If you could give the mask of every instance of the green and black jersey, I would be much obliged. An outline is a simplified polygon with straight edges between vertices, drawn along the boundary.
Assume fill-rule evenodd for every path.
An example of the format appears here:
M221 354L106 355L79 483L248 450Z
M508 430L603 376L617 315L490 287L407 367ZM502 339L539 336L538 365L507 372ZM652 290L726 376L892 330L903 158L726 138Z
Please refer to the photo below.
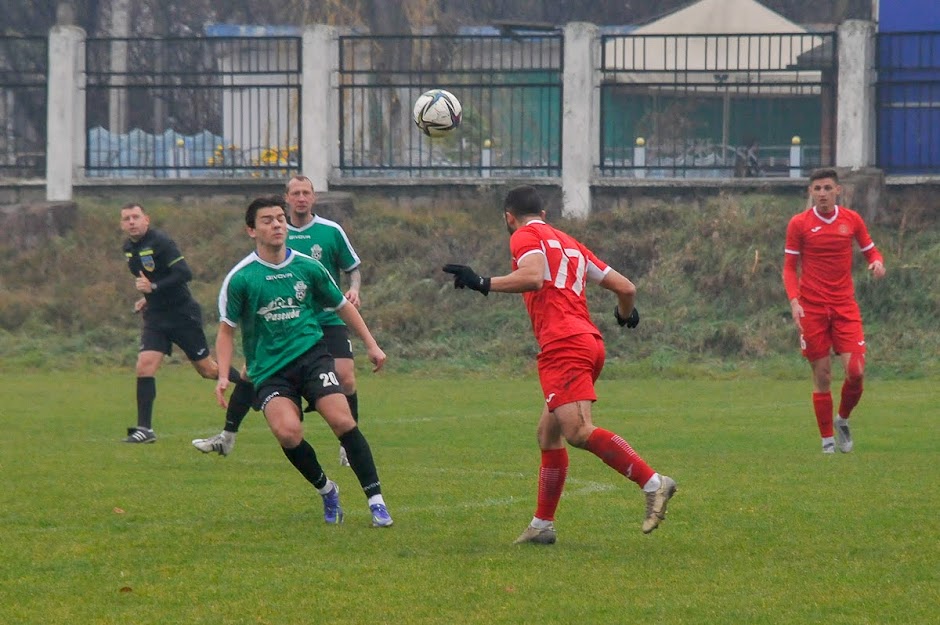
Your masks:
M332 312L348 302L327 269L319 262L304 254L288 249L286 260L277 266L263 261L254 251L243 259L226 275L219 297L219 312L221 321L233 327L241 327L242 343L250 377L257 388L268 378L319 342L323 335L317 316L321 311Z
M338 223L315 215L313 221L303 226L297 227L289 224L287 242L288 247L307 255L324 265L337 285L341 284L340 272L348 273L357 268L361 262L342 227ZM323 310L317 318L321 326L343 325L342 321L333 311Z

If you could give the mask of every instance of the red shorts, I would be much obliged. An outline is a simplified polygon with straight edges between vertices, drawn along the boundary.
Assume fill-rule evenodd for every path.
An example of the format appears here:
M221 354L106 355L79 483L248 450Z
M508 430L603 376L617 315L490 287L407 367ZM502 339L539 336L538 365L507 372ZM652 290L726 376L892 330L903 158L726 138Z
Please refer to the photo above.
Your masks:
M866 350L861 314L857 303L853 302L835 307L827 306L819 306L803 303L804 316L801 320L802 333L799 340L804 357L811 362L829 356L831 350L837 354L848 353L864 354Z
M589 334L580 334L550 343L537 357L539 377L548 409L552 411L559 406L569 403L584 400L597 401L594 385L604 365L606 352L603 341L600 336Z

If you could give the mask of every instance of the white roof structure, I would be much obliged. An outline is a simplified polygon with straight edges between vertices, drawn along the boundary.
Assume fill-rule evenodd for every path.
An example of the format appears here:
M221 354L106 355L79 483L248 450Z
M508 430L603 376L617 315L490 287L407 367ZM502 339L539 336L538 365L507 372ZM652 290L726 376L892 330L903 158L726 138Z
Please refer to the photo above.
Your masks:
M701 0L668 14L635 30L634 34L679 34L752 33L786 33L807 32L802 27L754 0Z
M688 72L684 82L714 84L720 79L723 85L753 81L755 72L770 72L760 77L762 82L799 82L796 70L800 56L822 45L824 40L754 0L700 0L688 6L638 28L626 36L606 39L603 70L618 72L617 81L642 83L659 82L667 73ZM818 72L804 70L798 73L815 83L819 80Z

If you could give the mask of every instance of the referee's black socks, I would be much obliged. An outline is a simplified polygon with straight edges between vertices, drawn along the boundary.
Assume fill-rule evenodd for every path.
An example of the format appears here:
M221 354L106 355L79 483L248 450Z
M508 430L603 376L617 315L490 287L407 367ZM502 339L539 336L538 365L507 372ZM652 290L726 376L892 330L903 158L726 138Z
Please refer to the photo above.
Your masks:
M136 393L137 399L137 427L149 430L152 429L152 418L153 406L156 394L155 378L151 376L147 377L138 377Z

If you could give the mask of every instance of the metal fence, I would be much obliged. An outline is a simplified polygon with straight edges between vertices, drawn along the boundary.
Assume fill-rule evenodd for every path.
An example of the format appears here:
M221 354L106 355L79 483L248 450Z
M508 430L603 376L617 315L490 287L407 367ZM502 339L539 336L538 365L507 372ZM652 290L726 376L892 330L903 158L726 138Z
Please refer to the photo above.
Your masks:
M797 33L791 34L679 35L602 35L599 174L612 177L701 178L736 177L803 176L809 168L833 163L835 140L836 33Z
M878 75L876 92L877 112L877 166L890 174L913 174L940 173L940 32L905 32L901 33L882 33L877 36L876 60Z
M368 176L431 177L464 176L560 176L561 164L563 38L558 32L508 36L457 35L453 36L342 36L339 41L340 141L339 167L344 177ZM424 90L441 87L453 93L462 104L463 115L460 131L444 137L431 139L421 133L412 122L413 103Z
M0 36L0 178L41 178L45 176L47 90L48 59L47 40L42 37Z
M301 161L301 37L135 38L86 40L86 102L87 130L86 176L93 177L159 177L278 176L298 169Z

